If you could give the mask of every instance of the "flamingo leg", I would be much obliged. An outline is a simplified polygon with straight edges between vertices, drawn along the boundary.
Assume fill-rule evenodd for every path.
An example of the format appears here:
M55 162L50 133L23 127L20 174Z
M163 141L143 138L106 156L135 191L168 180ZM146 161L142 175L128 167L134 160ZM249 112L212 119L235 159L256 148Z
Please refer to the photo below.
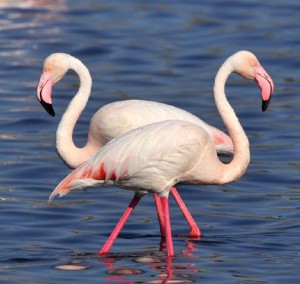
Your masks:
M189 225L191 230L189 234L192 237L199 237L201 236L201 232L192 216L186 206L179 194L175 187L172 187L171 190L170 190L174 198L183 214L186 220Z
M134 209L140 200L142 196L135 194L133 198L123 214L116 226L107 240L99 252L99 254L104 255L102 254L107 254L111 248L115 240Z
M164 223L164 213L162 207L161 201L159 197L156 193L153 193L157 212L157 213L160 229L161 237L164 238L166 237Z
M166 239L167 249L167 253L168 257L174 256L174 251L172 239L171 226L170 222L169 207L168 197L160 197L162 207L164 214L164 219Z

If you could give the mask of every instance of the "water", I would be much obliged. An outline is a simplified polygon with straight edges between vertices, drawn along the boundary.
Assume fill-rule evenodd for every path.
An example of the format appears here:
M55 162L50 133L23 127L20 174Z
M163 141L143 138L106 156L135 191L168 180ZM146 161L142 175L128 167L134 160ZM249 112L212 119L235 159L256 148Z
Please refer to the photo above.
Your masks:
M298 283L300 274L299 239L300 226L299 163L299 66L300 18L298 1L274 1L270 2L252 1L164 1L63 1L7 1L0 2L0 56L1 60L0 71L0 146L1 155L0 188L0 250L0 281L7 283L245 283ZM35 98L36 87L44 58L54 52L67 52L79 58L88 66L93 78L93 94L76 127L74 139L77 145L84 145L89 120L98 107L113 101L134 98L158 101L172 104L192 112L218 128L224 129L212 99L212 85L216 71L224 59L239 49L248 49L255 53L274 81L276 90L268 111L262 114L258 91L253 83L232 75L227 86L227 92L248 135L251 145L251 163L245 175L237 182L220 186L180 186L179 191L203 232L203 237L197 241L183 236L189 229L170 197L175 253L174 259L166 259L165 252L159 250L160 238L152 196L145 197L136 209L107 257L98 257L97 252L131 198L132 193L111 187L73 193L48 205L47 200L54 187L69 171L55 152L55 131L61 115L78 86L78 78L71 72L54 88L54 105L57 115L54 119L47 115Z

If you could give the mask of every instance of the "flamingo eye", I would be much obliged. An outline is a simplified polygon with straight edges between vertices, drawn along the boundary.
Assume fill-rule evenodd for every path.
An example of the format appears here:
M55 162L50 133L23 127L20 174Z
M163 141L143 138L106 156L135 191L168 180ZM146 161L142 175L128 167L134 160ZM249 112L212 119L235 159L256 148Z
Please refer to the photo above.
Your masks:
M249 63L251 67L255 67L257 64L256 60L252 58L252 59L249 60Z
M46 70L50 72L53 71L54 67L53 69L53 65L48 65L50 66L47 66Z

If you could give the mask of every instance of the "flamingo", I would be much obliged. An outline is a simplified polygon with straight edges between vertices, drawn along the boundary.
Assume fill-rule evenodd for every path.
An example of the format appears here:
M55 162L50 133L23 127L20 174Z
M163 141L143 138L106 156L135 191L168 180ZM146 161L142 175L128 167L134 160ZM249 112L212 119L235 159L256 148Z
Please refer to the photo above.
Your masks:
M223 132L211 126L192 114L186 111L167 104L141 100L130 100L114 102L100 108L93 116L90 123L87 143L84 147L79 148L74 145L73 138L73 132L76 122L86 105L91 93L92 79L88 70L84 64L76 58L68 54L62 53L53 53L46 58L43 65L43 69L37 89L37 98L42 105L51 116L55 115L52 103L52 86L61 80L69 69L73 70L78 74L80 81L80 86L78 92L71 101L59 124L56 135L56 146L58 154L67 165L71 168L76 168L91 157L98 150L114 138L132 129L156 122L175 119L187 121L194 123L205 130L212 138L215 144L217 152L221 155L231 156L233 152L232 142L229 136ZM189 236L199 237L201 233L195 222L187 209L176 188L172 188L171 192L187 221L191 229ZM158 208L159 218L162 218L160 204L156 195L154 195L155 201Z
M171 120L158 122L134 129L115 138L104 146L92 157L72 172L60 182L49 197L49 203L56 196L63 196L73 190L106 185L115 185L123 189L133 190L135 194L120 220L99 253L104 254L108 253L122 228L137 204L146 193L156 193L161 203L163 215L161 226L165 234L168 256L174 256L168 200L169 191L177 184L185 184L214 185L225 184L237 180L244 174L250 161L249 141L234 111L228 101L225 94L225 85L230 74L234 72L248 79L255 80L261 89L262 105L263 112L267 109L274 89L273 81L261 65L255 55L248 51L239 51L228 58L221 66L216 75L214 87L214 95L216 106L233 142L234 156L230 163L226 164L219 160L212 137L202 127L189 121Z

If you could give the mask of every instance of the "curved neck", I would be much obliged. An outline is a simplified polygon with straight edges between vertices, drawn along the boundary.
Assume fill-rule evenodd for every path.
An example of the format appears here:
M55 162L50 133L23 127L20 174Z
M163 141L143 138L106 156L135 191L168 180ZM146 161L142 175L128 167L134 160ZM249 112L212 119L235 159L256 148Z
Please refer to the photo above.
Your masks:
M230 74L234 72L233 67L227 59L223 64L216 75L214 89L214 95L217 108L226 127L232 140L234 149L234 155L233 159L229 164L225 165L224 171L223 182L226 183L237 179L243 175L250 161L249 141L233 109L229 103L226 97L225 92L225 84Z
M80 81L80 86L78 91L69 104L65 112L62 117L56 132L56 145L58 153L67 165L74 168L79 166L82 162L86 160L85 156L87 155L87 144L85 147L81 148L76 147L73 141L73 131L76 123L80 115L85 107L88 100L91 92L92 80L90 74L88 70L81 61L71 56L68 58L70 63L69 69L73 70L78 74Z

